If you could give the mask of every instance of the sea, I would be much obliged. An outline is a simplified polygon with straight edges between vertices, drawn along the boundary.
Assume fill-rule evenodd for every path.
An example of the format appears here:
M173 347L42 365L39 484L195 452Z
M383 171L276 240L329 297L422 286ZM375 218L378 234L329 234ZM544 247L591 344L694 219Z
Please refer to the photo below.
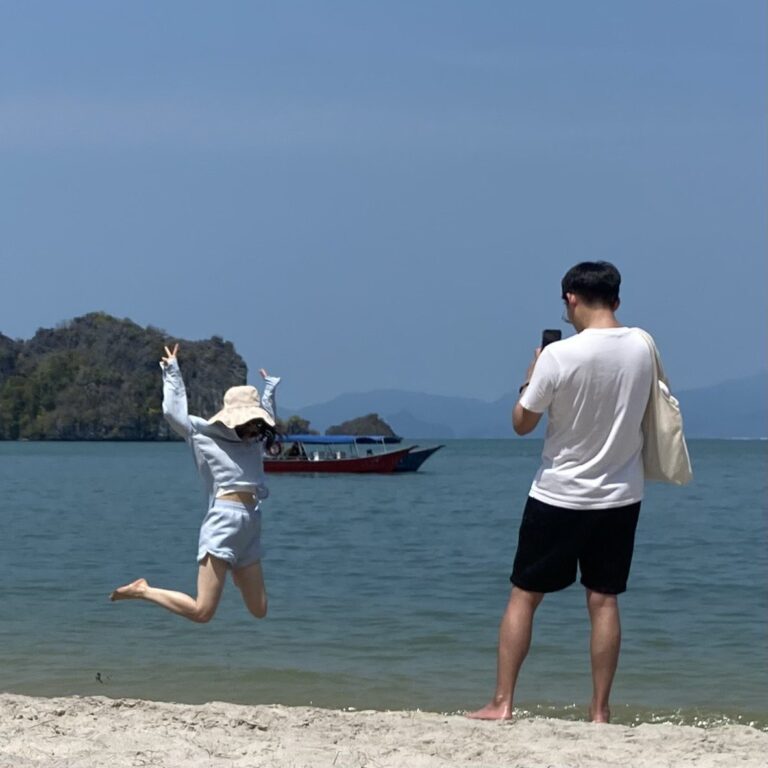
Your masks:
M196 625L142 601L110 603L110 590L142 575L154 585L195 592L197 536L206 505L188 448L182 443L0 443L0 486L2 493L0 552L0 691L38 696L97 695L197 703L216 700L249 704L313 705L326 708L460 712L484 706L494 688L498 623L506 603L520 517L542 446L539 440L451 440L416 473L393 475L272 475L263 513L264 569L270 600L269 616L260 622L247 614L236 588L228 582L217 616L208 624ZM696 479L687 487L649 485L641 513L629 589L621 598L623 647L612 698L614 721L627 724L667 722L705 726L738 723L768 730L768 541L766 533L767 441L692 440L689 445ZM589 629L583 588L578 585L546 597L537 614L532 648L519 680L516 702L520 714L583 719L590 696Z

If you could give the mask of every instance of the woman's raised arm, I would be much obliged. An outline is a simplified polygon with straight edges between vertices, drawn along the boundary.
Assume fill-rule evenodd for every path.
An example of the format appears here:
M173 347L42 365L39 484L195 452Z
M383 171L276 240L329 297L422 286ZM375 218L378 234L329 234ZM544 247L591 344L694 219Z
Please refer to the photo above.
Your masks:
M166 356L161 359L160 363L163 373L163 400L162 407L164 416L173 430L186 440L190 437L192 430L191 422L189 418L186 391L177 358L179 345L175 344L173 348L165 347Z

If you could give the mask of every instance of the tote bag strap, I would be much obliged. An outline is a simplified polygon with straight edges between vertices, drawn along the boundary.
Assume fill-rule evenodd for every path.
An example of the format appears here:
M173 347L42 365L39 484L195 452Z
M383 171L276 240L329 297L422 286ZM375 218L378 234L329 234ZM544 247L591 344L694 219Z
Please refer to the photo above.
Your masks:
M662 362L659 353L652 336L642 329L640 328L635 328L647 344L651 352L655 370L656 378L664 383L669 389L669 382L666 376Z

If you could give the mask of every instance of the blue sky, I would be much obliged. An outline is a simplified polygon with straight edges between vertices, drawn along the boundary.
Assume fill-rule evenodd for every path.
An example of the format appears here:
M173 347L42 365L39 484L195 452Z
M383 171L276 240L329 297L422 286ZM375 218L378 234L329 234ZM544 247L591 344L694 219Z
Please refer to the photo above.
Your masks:
M102 310L191 339L219 334L233 341L253 372L262 365L284 376L282 402L301 407L343 392L390 387L493 399L517 387L543 327L562 327L559 279L572 264L585 259L610 259L623 271L621 319L655 334L675 388L702 386L766 369L766 4L762 0L467 2L45 2L0 0L0 333L21 338L87 311Z

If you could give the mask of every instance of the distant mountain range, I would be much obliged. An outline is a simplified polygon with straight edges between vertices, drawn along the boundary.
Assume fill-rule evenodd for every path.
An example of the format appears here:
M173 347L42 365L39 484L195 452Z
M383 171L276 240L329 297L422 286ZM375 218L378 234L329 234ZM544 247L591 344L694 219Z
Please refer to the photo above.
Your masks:
M281 408L281 415L298 414L310 421L314 429L322 432L329 426L363 414L377 412L400 435L411 438L501 438L514 436L509 415L518 396L510 393L492 402L472 398L450 397L398 390L375 390L370 392L342 394L329 401L295 410ZM768 370L749 377L727 381L711 386L675 392L681 403L687 437L732 438L768 438ZM543 424L532 436L543 435Z

